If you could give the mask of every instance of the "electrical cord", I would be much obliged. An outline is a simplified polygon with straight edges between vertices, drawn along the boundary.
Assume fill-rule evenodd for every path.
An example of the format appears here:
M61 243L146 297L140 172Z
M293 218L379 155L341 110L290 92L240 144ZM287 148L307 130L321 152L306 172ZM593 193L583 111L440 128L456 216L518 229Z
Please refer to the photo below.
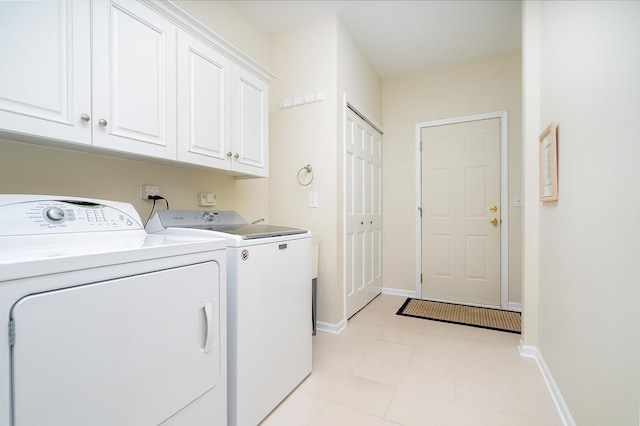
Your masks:
M148 222L151 218L155 208L157 199L158 200L164 200L166 204L166 209L169 210L169 203L167 199L161 196L148 196L148 199L153 200L153 203L151 211L147 220L145 223L145 227Z

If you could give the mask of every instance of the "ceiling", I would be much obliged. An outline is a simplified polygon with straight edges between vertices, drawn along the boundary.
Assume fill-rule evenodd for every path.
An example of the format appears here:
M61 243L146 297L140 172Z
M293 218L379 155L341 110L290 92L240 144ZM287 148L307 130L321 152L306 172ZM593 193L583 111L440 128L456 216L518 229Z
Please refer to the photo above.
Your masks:
M231 0L234 6L267 35L276 34L335 12L352 34L372 65L383 79L417 72L431 68L474 60L482 57L519 50L521 46L521 0L426 0L408 1L398 0L356 1L304 0Z

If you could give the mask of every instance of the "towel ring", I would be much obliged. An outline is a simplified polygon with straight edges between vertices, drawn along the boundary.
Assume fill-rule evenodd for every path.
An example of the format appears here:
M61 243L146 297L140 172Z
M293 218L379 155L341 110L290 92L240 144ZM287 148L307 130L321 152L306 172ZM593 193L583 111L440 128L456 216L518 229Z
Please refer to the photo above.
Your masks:
M300 168L297 174L297 179L298 183L302 186L306 186L310 185L313 181L314 178L312 168L310 164L309 164L305 166L301 168Z

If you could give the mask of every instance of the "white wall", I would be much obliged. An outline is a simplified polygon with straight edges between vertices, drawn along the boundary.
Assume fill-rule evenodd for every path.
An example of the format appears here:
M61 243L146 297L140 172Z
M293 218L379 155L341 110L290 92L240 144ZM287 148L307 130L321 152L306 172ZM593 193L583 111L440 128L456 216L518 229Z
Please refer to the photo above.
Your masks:
M539 347L577 425L639 425L640 393L640 263L637 258L640 253L640 146L638 139L640 112L640 3L621 1L540 2L540 122L537 128L526 131L539 133L551 121L558 121L559 177L559 201L538 205L539 224L538 341ZM534 168L537 162L536 154L528 151L526 166ZM535 183L527 182L527 190L537 190Z
M519 52L496 56L473 62L435 69L412 75L387 80L383 82L384 113L383 174L383 260L383 287L410 291L416 291L416 260L414 254L417 240L416 229L416 174L420 172L415 169L416 148L415 143L415 123L504 110L508 111L509 166L509 301L519 303L521 299L522 275L521 234L521 208L512 206L513 196L521 193L521 56Z

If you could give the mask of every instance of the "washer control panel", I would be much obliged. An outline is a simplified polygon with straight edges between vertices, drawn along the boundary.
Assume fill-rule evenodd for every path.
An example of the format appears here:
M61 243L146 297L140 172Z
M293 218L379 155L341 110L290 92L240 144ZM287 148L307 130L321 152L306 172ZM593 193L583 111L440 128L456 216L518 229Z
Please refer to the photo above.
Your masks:
M55 199L18 202L10 204L0 205L0 235L23 235L46 234L69 232L90 232L128 230L139 230L143 229L140 218L135 211L125 211L119 206L113 206L97 202L84 200L64 199Z
M209 210L205 211L197 210L159 210L147 225L147 232L155 232L163 230L170 227L184 227L203 228L221 230L229 229L248 224L236 211Z

